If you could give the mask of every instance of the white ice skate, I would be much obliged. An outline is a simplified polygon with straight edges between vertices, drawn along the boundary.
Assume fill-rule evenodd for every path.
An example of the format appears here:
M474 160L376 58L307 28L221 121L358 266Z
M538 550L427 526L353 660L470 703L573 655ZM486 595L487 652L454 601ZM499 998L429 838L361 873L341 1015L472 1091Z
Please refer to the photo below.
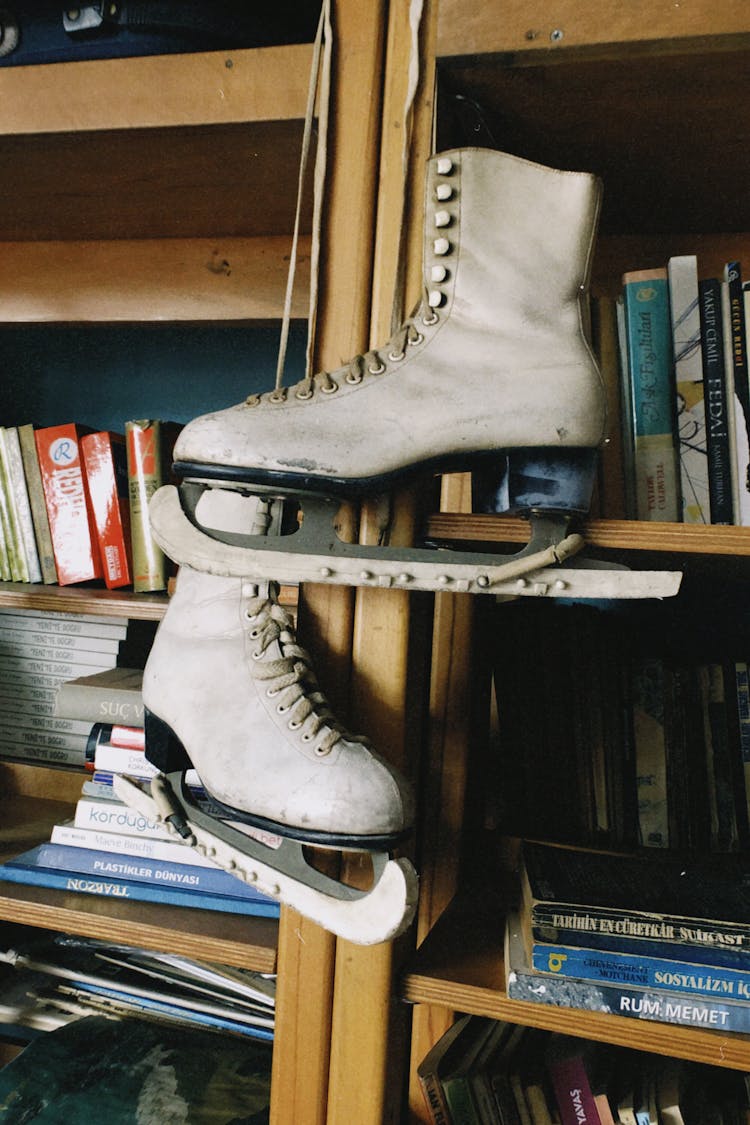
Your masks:
M589 562L561 565L583 545L579 536L567 534L571 518L588 511L599 446L605 435L605 398L600 375L581 326L600 203L600 184L593 175L560 171L496 151L470 148L437 154L427 164L423 258L424 294L420 307L391 340L335 371L318 373L293 386L251 397L237 406L197 418L182 431L175 450L175 470L185 483L159 491L151 504L153 534L171 557L214 575L472 592L593 598L667 596L677 593L679 574L640 572ZM339 499L378 494L412 474L472 468L484 494L483 510L525 512L533 523L529 547L511 559L468 552L374 548L341 543L332 527ZM298 498L305 514L300 529L288 536L206 533L197 501L211 487Z

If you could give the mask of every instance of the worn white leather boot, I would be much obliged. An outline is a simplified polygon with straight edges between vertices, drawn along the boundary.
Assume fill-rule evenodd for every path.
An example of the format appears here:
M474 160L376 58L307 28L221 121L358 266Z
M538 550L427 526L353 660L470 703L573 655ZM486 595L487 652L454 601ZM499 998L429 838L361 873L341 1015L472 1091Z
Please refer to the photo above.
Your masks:
M276 602L273 591L239 579L214 577L182 566L165 617L161 622L144 672L143 697L146 710L147 758L165 774L194 766L207 790L228 817L295 838L333 846L387 847L408 831L412 823L412 803L407 783L359 738L347 733L334 717L319 688L307 653L297 645L291 614Z
M239 405L199 417L184 428L175 447L176 472L184 478L264 485L290 492L310 490L336 496L377 491L413 470L479 468L488 456L509 455L511 473L522 479L525 464L550 458L564 470L568 460L577 473L581 455L595 452L604 435L605 407L601 379L581 325L600 202L600 182L590 174L554 170L498 151L467 148L437 154L427 163L424 233L424 298L416 314L385 344L333 371L319 373L291 387L251 397ZM585 471L593 474L595 457L589 457ZM565 507L565 495L555 498L555 507Z

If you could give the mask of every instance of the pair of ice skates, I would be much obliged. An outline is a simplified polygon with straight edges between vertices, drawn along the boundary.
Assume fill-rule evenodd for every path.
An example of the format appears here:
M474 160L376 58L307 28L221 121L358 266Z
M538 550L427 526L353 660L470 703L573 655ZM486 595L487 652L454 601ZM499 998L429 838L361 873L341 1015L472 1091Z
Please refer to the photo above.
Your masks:
M390 341L343 366L195 420L182 431L175 450L175 469L184 484L159 490L149 508L155 539L180 568L177 585L144 672L147 756L162 772L148 794L125 780L120 794L152 815L157 812L189 841L231 870L342 936L364 944L387 940L409 925L417 899L417 877L409 861L388 856L413 823L409 786L364 740L345 731L331 712L270 579L487 593L580 597L660 597L676 592L677 576L562 564L583 542L567 533L568 518L587 511L605 420L604 388L582 326L600 199L600 184L592 175L559 171L491 150L462 149L435 155L426 166L422 304ZM532 534L528 548L510 560L445 551L343 545L332 528L338 499L376 495L416 472L478 469L495 509L531 512ZM303 844L373 852L374 882L369 892L357 891L315 871L303 857ZM267 524L288 495L305 498L302 529L283 536ZM194 765L214 805L208 813L195 804L183 784L184 770Z

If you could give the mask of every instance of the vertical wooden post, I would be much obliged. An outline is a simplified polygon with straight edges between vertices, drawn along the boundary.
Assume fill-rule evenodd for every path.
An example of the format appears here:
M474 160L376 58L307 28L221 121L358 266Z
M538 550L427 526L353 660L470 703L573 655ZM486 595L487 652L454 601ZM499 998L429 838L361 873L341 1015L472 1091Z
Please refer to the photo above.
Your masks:
M362 4L357 0L335 0L333 7L334 45L331 116L316 344L315 368L335 367L368 347L373 240L381 111L382 63L385 20L383 0ZM335 942L333 937L295 912L284 908L281 916L278 961L277 1028L274 1054L271 1125L321 1125L326 1121ZM353 595L349 589L307 585L300 593L299 640L310 650L317 674L337 713L346 721L353 615ZM353 512L344 514L352 531L357 527Z
M404 1062L408 1054L409 1012L394 997L394 970L413 935L399 942L364 949L341 940L337 941L328 1120L329 1125L381 1125L402 1120ZM408 0L396 0L390 4L383 104L383 125L374 272L371 344L382 345L390 336L393 296L400 255L406 253L407 305L416 301L421 273L421 221L423 166L429 151L429 124L432 116L432 72L423 70L414 111L413 137L404 186L404 109L411 54ZM352 657L352 698L357 724L371 736L378 749L413 779L419 772L418 748L425 684L419 682L414 659L415 597L402 591L363 589L357 590ZM412 543L420 490L411 488L391 498L392 519L387 540L392 544ZM378 542L382 529L376 504L363 507L359 541ZM424 64L424 29L433 25L429 10L422 31L419 62ZM407 224L408 239L402 239L402 222Z

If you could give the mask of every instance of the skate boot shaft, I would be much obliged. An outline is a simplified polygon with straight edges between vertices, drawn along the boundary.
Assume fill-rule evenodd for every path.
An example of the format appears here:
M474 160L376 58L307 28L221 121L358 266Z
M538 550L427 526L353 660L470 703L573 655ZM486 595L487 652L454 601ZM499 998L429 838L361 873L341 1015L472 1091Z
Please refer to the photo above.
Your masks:
M408 784L365 743L338 723L319 687L307 653L297 645L290 614L250 582L205 575L183 565L167 612L159 627L144 673L143 696L152 735L146 754L163 771L193 765L210 795L234 818L330 845L381 846L406 834L414 818Z
M415 470L443 471L474 466L487 455L514 450L596 449L604 434L604 396L601 380L580 324L599 209L600 187L595 177L582 173L562 172L491 150L459 149L433 157L427 165L423 264L425 295L418 311L390 341L335 371L320 373L295 386L248 399L246 403L196 419L182 431L174 453L180 475L347 495L376 491Z

